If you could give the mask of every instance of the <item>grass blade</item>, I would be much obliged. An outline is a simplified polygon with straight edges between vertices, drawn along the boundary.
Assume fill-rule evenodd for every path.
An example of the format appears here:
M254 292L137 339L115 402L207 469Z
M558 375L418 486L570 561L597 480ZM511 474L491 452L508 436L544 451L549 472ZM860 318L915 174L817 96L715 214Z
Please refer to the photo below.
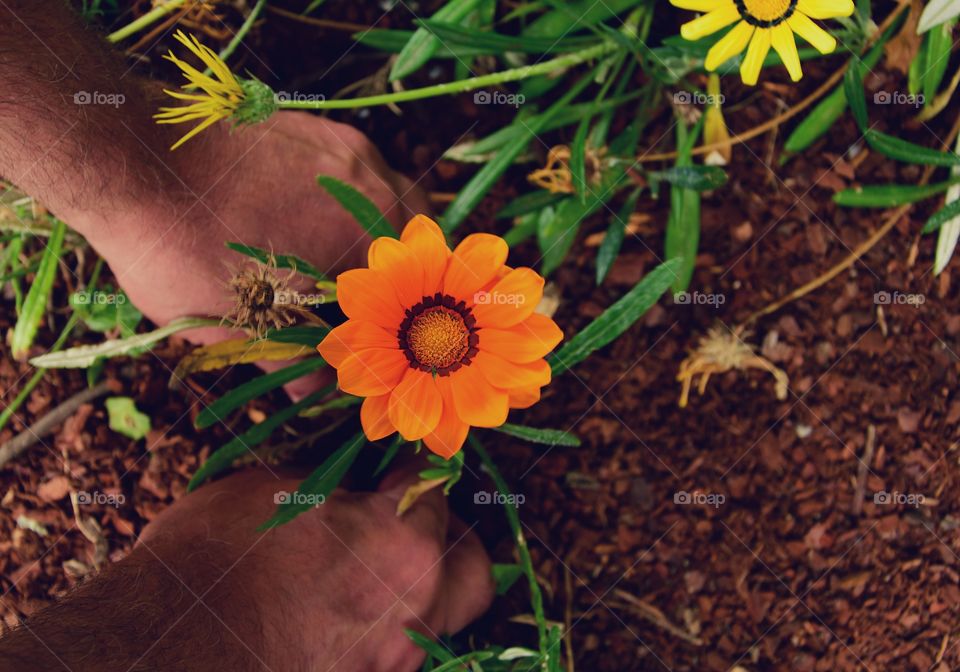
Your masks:
M579 447L581 443L578 437L568 432L554 429L538 428L508 423L503 424L494 430L516 438L535 443L553 446L558 445L572 447Z
M581 362L593 352L605 346L622 334L642 316L677 279L683 260L673 259L662 264L644 277L637 285L572 338L557 352L548 358L554 375L561 373Z
M384 236L398 238L397 233L372 201L353 187L333 177L324 175L317 175L317 183L337 200L340 205L352 215L371 237L375 238Z
M24 301L17 321L12 333L10 344L13 357L18 360L25 358L33 343L49 301L59 262L66 228L64 223L55 219L52 232L31 286Z

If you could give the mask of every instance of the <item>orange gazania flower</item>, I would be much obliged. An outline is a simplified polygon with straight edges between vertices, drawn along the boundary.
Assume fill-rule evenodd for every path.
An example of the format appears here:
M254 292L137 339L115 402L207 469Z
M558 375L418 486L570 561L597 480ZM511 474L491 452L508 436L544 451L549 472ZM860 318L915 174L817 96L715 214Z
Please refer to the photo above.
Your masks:
M364 398L360 420L367 438L374 441L398 431L408 441L422 439L431 451L447 459L459 451L471 426L495 427L504 423L510 408L527 408L540 399L540 388L550 382L551 370L544 358L562 339L562 333L551 318L533 312L542 297L544 279L532 269L506 267L508 248L503 238L484 233L470 234L451 252L437 223L420 214L409 221L399 240L387 237L376 238L368 252L368 268L347 271L337 277L337 299L349 321L333 329L317 348L329 364L336 368L341 390Z

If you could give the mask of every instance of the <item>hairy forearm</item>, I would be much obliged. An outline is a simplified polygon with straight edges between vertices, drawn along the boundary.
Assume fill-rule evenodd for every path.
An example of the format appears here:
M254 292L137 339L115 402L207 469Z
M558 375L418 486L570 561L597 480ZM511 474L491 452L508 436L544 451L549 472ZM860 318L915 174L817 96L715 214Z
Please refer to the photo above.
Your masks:
M185 210L196 187L191 171L196 171L203 142L175 154L167 151L180 129L155 125L152 116L163 94L158 85L139 76L118 50L111 46L97 30L84 25L63 0L3 0L0 4L0 124L0 176L34 197L82 233L95 235L104 224L90 212L144 212L182 204Z
M256 607L246 604L234 576L228 583L221 578L239 569L206 554L181 547L177 553L190 559L189 569L158 558L141 546L127 559L107 569L0 640L0 672L21 672L28 669L40 672L69 669L75 672L94 672L175 670L179 671L246 670L260 669L259 625L255 621Z

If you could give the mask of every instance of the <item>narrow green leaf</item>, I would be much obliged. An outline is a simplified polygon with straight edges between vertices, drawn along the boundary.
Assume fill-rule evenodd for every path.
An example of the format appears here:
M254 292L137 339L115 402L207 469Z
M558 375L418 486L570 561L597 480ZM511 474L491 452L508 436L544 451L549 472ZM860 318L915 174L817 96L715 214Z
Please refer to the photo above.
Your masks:
M538 211L547 206L556 204L565 197L560 194L555 194L542 189L519 196L502 208L494 217L500 219L518 217L536 211Z
M245 432L235 437L215 451L197 471L188 483L187 491L192 491L209 478L227 469L239 457L252 450L256 446L268 439L272 432L284 423L295 417L299 411L318 401L336 387L332 385L313 393L293 404L269 416L262 422L253 426Z
M922 88L925 106L929 106L933 103L947 70L953 45L952 34L956 19L950 19L926 34L927 46Z
M643 189L637 188L630 194L618 213L610 222L605 236L598 249L597 255L596 282L598 286L602 283L620 252L625 235L626 227L630 217L635 210L637 201Z
M934 196L945 191L953 184L960 183L960 176L943 182L926 185L876 185L852 188L836 193L833 198L835 203L844 207L864 207L887 208L915 202Z
M940 229L943 224L960 215L960 200L953 201L942 208L929 218L922 229L922 233L926 234Z
M862 133L866 132L869 125L869 121L861 73L860 68L849 67L844 76L844 86L845 94L855 120Z
M606 0L600 3L593 0L567 0L557 3L557 8L548 12L533 22L521 32L524 37L560 38L572 33L588 29L639 4L644 0Z
M635 323L659 298L677 279L682 263L682 259L673 259L662 264L649 273L632 289L587 326L563 345L561 349L547 359L555 376L585 360L591 353L609 344Z
M322 497L327 498L339 484L355 460L360 450L367 442L363 432L359 432L331 455L298 486L295 496L292 492L287 502L280 503L273 517L258 528L263 530L285 524L313 506L309 501Z
M41 261L23 304L12 334L10 344L13 357L19 360L26 356L33 343L47 307L52 290L61 253L66 227L62 221L55 219L52 232L42 256Z
M489 54L501 54L509 52L537 54L546 54L581 49L596 45L599 41L593 37L569 37L562 39L524 37L500 34L495 32L479 31L473 28L429 19L419 19L415 22L432 33L451 49L461 47Z
M317 180L318 184L337 200L340 205L351 214L370 236L374 238L387 236L397 238L397 233L372 201L349 184L330 176L318 175Z
M289 269L318 280L327 280L326 276L310 263L296 256L284 254L277 255L256 247L227 241L226 246L236 252L255 259L264 264L274 263L279 269Z
M465 220L494 184L535 136L578 95L591 81L599 66L595 66L593 70L581 76L580 80L575 84L543 114L521 123L517 129L514 141L498 151L496 155L476 173L472 179L463 187L443 215L441 226L446 233L450 233Z
M303 360L278 370L259 376L232 389L221 397L205 407L199 412L195 421L195 426L199 429L206 428L223 419L227 414L251 400L294 380L321 368L326 363L318 355Z
M401 79L413 73L425 64L441 46L441 40L426 28L422 27L417 29L396 58L390 71L389 78L391 82ZM451 23L455 24L463 20L472 11L476 8L479 0L451 0L430 18L441 23Z
M665 255L667 260L682 259L683 261L677 272L677 278L673 285L675 292L685 291L692 279L700 237L701 199L699 191L681 184L698 182L692 161L692 149L702 129L702 123L698 124L688 135L685 124L681 119L677 127L678 160L671 178L681 180L680 184L674 184L670 191L671 206L665 234Z
M288 327L281 329L271 329L266 333L265 338L271 341L304 345L314 347L321 343L329 332L328 328L319 326L302 325Z
M149 347L173 334L189 329L219 325L220 321L204 318L181 318L171 322L167 325L150 332L121 339L109 340L99 344L79 346L58 352L51 352L32 358L29 362L34 366L40 368L85 368L94 364L98 358L111 358L120 356Z
M942 166L946 167L960 165L960 156L952 152L945 152L936 150L903 140L897 137L870 129L864 134L869 145L879 152L891 158L904 162L913 164Z
M405 442L401 435L398 434L388 447L374 471L373 475L376 477L386 469L392 462L398 453L400 448Z
M417 646L442 663L454 660L455 656L450 653L447 649L432 639L414 630L405 628L404 632L409 639Z
M572 447L579 447L581 443L578 437L566 431L552 429L538 428L508 423L495 428L498 432L534 443L543 444L552 446L557 445Z

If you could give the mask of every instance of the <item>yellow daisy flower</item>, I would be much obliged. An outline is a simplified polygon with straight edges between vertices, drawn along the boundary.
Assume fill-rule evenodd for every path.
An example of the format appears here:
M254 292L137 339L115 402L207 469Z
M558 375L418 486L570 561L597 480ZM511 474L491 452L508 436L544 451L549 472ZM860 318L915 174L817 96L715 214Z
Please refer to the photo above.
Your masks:
M158 124L176 124L202 120L172 146L171 150L175 149L216 122L228 118L233 118L239 123L252 123L264 120L276 109L275 95L268 86L256 80L247 80L235 77L228 67L216 52L201 44L194 35L187 36L180 30L173 36L205 65L211 74L205 74L169 52L164 58L174 63L181 71L187 81L180 92L163 89L165 93L178 100L187 101L191 104L178 107L161 107L159 113L154 116Z
M681 35L688 40L697 40L736 23L734 27L710 49L705 62L707 71L713 71L729 59L747 50L740 69L743 82L748 85L756 85L760 71L771 46L776 50L794 82L801 79L802 72L794 35L796 33L823 54L831 53L836 47L836 40L811 20L851 16L854 11L853 0L670 0L673 6L705 14L681 26Z

